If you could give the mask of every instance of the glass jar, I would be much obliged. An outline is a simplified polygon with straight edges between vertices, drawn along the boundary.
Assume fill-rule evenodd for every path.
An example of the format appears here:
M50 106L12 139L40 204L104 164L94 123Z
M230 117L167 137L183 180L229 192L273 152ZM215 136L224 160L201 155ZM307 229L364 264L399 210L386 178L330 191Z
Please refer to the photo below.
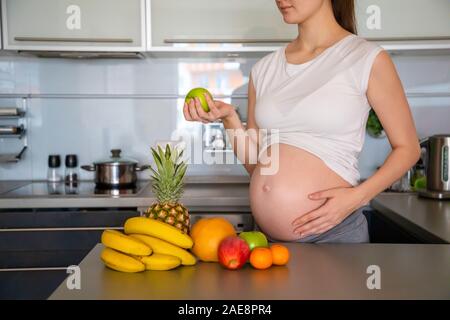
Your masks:
M62 180L61 169L60 170L61 164L61 160L60 155L49 155L48 162L48 169L47 180L50 182L59 182Z
M65 162L65 167L66 165L65 172L65 183L68 185L76 185L78 184L79 176L78 163L77 156L74 154L68 154L70 155L66 155Z

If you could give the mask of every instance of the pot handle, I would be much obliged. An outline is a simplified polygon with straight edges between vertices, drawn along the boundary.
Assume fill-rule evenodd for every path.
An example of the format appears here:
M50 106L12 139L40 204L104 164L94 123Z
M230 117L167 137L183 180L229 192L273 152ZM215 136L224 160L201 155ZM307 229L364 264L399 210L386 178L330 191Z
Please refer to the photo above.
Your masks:
M425 138L420 140L419 143L421 148L428 148L429 137L427 137Z
M143 166L138 167L140 166L136 166L135 171L140 172L151 168L151 166L149 165L141 165Z
M83 165L80 167L84 170L92 172L95 171L95 166L91 165Z

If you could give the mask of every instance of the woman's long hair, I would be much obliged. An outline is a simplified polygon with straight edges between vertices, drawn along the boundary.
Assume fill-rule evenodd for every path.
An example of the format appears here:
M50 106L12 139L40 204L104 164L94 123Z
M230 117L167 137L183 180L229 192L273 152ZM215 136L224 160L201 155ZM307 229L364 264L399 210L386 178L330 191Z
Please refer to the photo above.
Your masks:
M341 27L354 34L357 34L356 22L355 13L355 7L354 0L332 0L332 5L334 14L337 21Z

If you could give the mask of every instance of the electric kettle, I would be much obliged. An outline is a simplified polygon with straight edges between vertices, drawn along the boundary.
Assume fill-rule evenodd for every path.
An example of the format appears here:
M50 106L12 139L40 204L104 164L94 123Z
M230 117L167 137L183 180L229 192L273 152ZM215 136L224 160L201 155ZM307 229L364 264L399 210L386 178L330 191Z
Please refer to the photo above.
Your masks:
M450 183L449 178L450 172L450 159L449 154L450 150L450 134L441 134L432 136L421 141L420 146L426 149L425 157L426 181L427 181L426 186L427 190L422 195L426 196L426 192L430 197L437 198L446 198L450 196Z

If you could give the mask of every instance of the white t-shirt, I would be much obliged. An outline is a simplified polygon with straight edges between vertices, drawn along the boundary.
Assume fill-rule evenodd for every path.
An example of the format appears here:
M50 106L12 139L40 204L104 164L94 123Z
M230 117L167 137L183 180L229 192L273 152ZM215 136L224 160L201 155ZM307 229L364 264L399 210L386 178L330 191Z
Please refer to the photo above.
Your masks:
M312 60L303 64L291 64L287 62L285 53L286 45L264 57L253 66L251 74L256 93L255 119L259 129L267 129L261 142L260 155L269 146L274 143L288 144L305 150L319 157L329 167L352 185L357 185L360 177L358 167L358 158L364 144L365 128L370 108L366 95L370 73L374 60L382 48L377 45L355 35L349 35L324 51Z

